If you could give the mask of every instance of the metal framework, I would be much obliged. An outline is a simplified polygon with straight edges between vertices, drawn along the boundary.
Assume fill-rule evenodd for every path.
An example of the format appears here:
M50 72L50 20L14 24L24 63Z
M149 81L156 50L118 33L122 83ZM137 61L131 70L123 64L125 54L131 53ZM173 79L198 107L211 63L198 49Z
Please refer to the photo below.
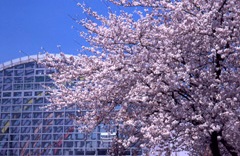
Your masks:
M117 132L113 130L107 132L103 125L99 125L92 134L83 134L78 132L72 121L69 117L78 113L77 109L74 107L53 112L47 112L39 108L49 103L49 101L45 98L50 94L42 85L53 87L53 81L46 75L55 71L46 68L36 62L44 56L40 55L36 55L17 59L0 65L0 146L0 155L14 156L41 155L108 155L108 150L111 144L111 139ZM141 155L141 151L138 151L132 148L126 152L126 155Z

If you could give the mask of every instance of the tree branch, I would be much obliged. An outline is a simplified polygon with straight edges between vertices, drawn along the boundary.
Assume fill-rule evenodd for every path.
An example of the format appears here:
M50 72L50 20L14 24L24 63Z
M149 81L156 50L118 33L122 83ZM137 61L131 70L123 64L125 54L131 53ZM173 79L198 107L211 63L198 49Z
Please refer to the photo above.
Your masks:
M230 145L225 139L221 139L221 141L220 141L231 155L234 156L238 156L238 155L233 146Z

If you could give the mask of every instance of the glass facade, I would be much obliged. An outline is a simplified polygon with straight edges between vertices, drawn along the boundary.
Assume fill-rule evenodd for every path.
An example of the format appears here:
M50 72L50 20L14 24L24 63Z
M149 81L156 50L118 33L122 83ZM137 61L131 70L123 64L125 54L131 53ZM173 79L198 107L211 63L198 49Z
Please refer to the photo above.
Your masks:
M77 127L74 126L70 117L78 113L76 108L74 107L53 112L47 112L39 108L49 103L46 98L50 93L42 86L52 86L53 84L51 79L46 75L53 72L53 70L47 69L38 64L34 60L29 58L24 61L20 59L14 63L11 63L7 66L3 66L0 69L0 146L0 155L12 156L41 155L108 155L108 150L111 143L111 138L115 136L116 131L112 129L107 131L106 130L103 125L99 125L92 134L83 134L78 132ZM126 155L141 155L141 151L138 151L132 148L126 152Z

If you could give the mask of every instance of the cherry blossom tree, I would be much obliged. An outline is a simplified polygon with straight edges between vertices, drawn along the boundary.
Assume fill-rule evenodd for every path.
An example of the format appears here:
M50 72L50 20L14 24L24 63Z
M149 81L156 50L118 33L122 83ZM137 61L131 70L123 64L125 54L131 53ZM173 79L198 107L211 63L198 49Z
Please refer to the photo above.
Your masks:
M84 5L79 4L90 18L79 21L88 31L80 33L92 45L83 49L93 52L92 56L79 55L78 57L69 57L62 53L60 58L49 54L42 63L51 68L55 68L57 72L51 76L55 81L57 88L52 90L51 99L52 104L48 105L46 109L53 110L60 109L76 104L79 110L88 110L87 114L76 116L76 122L82 131L91 131L100 123L117 126L119 135L115 140L119 147L126 148L130 146L151 149L157 149L161 152L170 149L174 151L183 150L188 151L193 155L201 155L208 147L214 156L227 155L236 156L240 154L240 21L240 0L235 0L136 0L108 0L113 4L134 9L132 13L124 11L117 13L109 10L109 17L100 15Z

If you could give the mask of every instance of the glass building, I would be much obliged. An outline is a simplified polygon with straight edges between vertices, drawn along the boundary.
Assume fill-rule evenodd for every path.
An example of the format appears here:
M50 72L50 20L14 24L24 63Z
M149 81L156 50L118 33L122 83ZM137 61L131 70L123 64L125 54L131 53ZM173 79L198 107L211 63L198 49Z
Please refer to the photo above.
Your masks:
M92 134L83 134L78 132L77 127L73 125L73 122L70 118L78 113L76 108L74 107L53 112L47 112L39 108L49 103L49 102L46 98L50 94L42 85L53 87L53 81L46 75L55 71L53 70L44 68L41 64L37 64L37 60L40 59L40 55L35 56L30 56L13 60L0 65L0 144L0 155L12 156L53 155L108 155L109 148L111 145L112 138L117 134L115 130L106 131L103 125L99 125ZM141 155L141 152L132 148L124 153L126 155Z

